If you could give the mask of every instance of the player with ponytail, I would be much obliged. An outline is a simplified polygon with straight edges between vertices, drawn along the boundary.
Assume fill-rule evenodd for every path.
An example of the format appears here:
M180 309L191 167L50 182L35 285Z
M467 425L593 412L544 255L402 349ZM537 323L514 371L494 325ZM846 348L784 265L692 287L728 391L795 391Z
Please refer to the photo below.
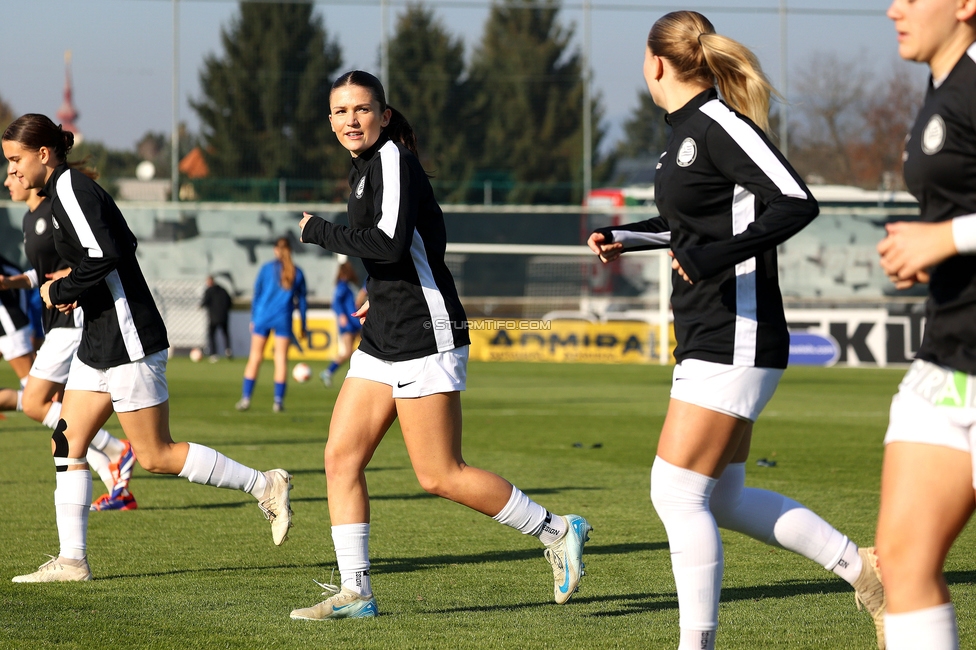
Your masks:
M771 88L752 53L742 45L716 33L711 23L698 12L680 11L664 15L649 31L643 72L654 103L665 109L672 132L655 177L655 197L661 215L643 222L600 229L590 236L588 246L605 261L612 261L625 251L668 248L673 259L672 300L677 348L671 398L651 474L651 500L667 531L680 612L680 650L714 649L724 560L719 527L734 530L810 558L854 585L858 599L872 612L879 634L885 598L871 549L861 549L820 517L794 500L773 492L745 487L745 467L755 421L772 395L788 362L789 338L777 276L776 248L818 215L818 205L796 172L765 136Z

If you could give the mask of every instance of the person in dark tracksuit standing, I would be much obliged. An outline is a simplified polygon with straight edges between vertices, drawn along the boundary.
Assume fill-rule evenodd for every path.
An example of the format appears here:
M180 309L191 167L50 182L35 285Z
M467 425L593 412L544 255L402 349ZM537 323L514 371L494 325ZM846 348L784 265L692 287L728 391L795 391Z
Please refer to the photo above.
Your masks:
M208 338L210 359L212 363L217 361L217 343L216 334L221 331L224 341L224 356L229 359L233 358L228 328L229 313L232 305L232 300L228 292L220 285L215 282L213 276L208 276L206 280L206 288L199 307L207 309L208 319Z
M2 134L2 146L9 174L26 189L38 189L50 200L57 253L71 269L70 275L44 282L39 289L47 307L69 315L79 305L85 311L80 344L70 366L60 416L52 437L57 487L54 494L60 553L33 573L12 578L19 583L82 581L93 579L87 559L87 533L92 481L85 455L94 435L115 412L141 466L151 472L179 475L192 482L245 491L254 496L271 523L275 545L284 542L292 520L289 499L290 475L279 469L263 473L240 464L210 448L193 443L174 442L169 431L169 399L165 372L168 355L167 332L136 258L137 241L113 199L98 184L67 162L74 136L41 114L26 114L13 121Z
M715 33L713 25L698 12L682 11L665 15L651 28L645 53L644 76L655 104L665 109L672 131L655 178L655 199L661 216L638 223L599 229L589 237L588 246L606 262L629 250L670 248L674 268L672 300L677 347L671 397L651 474L651 500L667 531L679 606L681 650L709 650L714 647L724 559L718 527L735 530L810 558L855 586L856 594L878 618L884 610L883 593L869 549L861 549L809 509L778 493L744 487L745 471L754 422L772 395L788 362L789 338L778 284L776 247L816 218L819 207L806 186L765 135L771 89L753 54L741 44Z
M884 451L877 543L889 604L885 625L890 649L954 650L960 646L956 615L943 572L947 554L973 514L976 471L976 0L894 0L887 12L898 34L899 55L904 59L927 64L931 73L924 103L909 134L904 153L904 175L907 188L919 201L921 221L887 224L887 236L878 244L882 268L899 289L928 282L924 335L915 358L892 400Z
M382 84L371 74L354 70L337 78L330 93L330 124L339 141L352 155L348 208L349 228L306 214L301 223L302 240L341 254L361 257L368 273L368 301L351 316L363 319L362 341L352 358L334 408L325 453L330 515L341 585L324 585L328 599L311 607L292 611L291 618L317 620L378 615L369 575L369 503L364 470L393 421L398 419L414 470L423 489L469 507L515 529L540 538L553 570L556 603L566 603L576 590L583 572L582 552L590 527L583 517L553 515L498 475L466 465L461 455L461 391L465 389L469 340L466 317L445 260L446 232L443 217L429 181L417 157L415 135L404 117L387 105Z

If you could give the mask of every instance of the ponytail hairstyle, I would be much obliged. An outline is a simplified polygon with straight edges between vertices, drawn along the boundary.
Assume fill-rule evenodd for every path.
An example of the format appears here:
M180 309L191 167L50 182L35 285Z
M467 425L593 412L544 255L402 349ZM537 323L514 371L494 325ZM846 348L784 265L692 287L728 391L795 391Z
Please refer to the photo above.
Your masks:
M291 289L295 281L296 275L296 268L292 258L292 250L289 240L285 237L279 237L276 241L274 247L277 256L281 263L281 271L279 281L281 287L285 289Z
M21 116L8 125L2 136L2 140L16 142L28 150L38 151L43 147L48 148L59 163L67 163L70 167L75 168L93 180L98 178L98 172L86 167L90 157L77 162L68 162L67 157L74 144L74 134L64 130L61 125L56 125L46 115L29 113Z
M770 95L775 91L763 72L756 56L746 47L733 39L717 34L711 22L702 14L692 11L676 11L665 15L655 22L649 33L647 45L651 52L668 60L676 71L678 80L684 82L697 81L717 86L724 100L736 111L748 117L764 131L768 131Z
M333 84L329 93L345 86L358 86L366 88L371 92L373 99L379 103L381 113L387 109L391 109L391 115L388 125L382 129L389 139L404 146L419 158L416 134L402 113L386 103L385 92L381 83L376 77L369 73L359 70L355 70L342 74Z

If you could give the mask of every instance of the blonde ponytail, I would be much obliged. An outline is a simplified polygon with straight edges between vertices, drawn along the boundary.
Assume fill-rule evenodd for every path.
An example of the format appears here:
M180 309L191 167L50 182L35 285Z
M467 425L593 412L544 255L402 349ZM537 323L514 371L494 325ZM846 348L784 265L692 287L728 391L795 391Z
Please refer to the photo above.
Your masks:
M694 81L717 86L723 98L734 110L747 116L764 131L768 131L770 95L775 92L762 71L757 58L748 48L730 38L716 34L714 27L706 17L695 11L678 11L667 14L656 21L649 34L647 44L653 54L668 59L675 71L678 80L684 82Z
M769 111L770 99L773 89L753 52L733 39L716 34L703 33L698 38L706 64L715 76L720 93L731 108L748 117L764 131L769 131Z

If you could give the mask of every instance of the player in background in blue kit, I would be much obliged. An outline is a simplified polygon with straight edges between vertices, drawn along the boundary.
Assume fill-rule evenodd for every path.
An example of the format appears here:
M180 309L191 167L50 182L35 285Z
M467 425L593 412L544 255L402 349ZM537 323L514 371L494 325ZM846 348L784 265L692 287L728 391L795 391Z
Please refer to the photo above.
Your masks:
M356 287L358 280L355 270L350 262L344 260L339 266L337 274L335 290L332 303L332 308L336 315L338 335L337 344L337 355L327 369L320 373L320 378L326 387L331 387L333 374L342 364L349 361L362 328L362 324L359 318L352 315L362 306L366 296L358 296Z
M289 345L294 339L292 332L293 313L296 308L300 311L301 327L300 337L304 338L306 333L306 285L303 272L293 263L291 246L287 238L281 237L276 242L274 248L275 260L264 265L259 272L255 282L252 304L251 333L251 344L248 361L245 368L241 398L236 405L237 410L243 411L249 408L254 387L260 368L267 339L274 332L274 397L273 412L280 412L284 410L283 404L287 377L287 353Z

